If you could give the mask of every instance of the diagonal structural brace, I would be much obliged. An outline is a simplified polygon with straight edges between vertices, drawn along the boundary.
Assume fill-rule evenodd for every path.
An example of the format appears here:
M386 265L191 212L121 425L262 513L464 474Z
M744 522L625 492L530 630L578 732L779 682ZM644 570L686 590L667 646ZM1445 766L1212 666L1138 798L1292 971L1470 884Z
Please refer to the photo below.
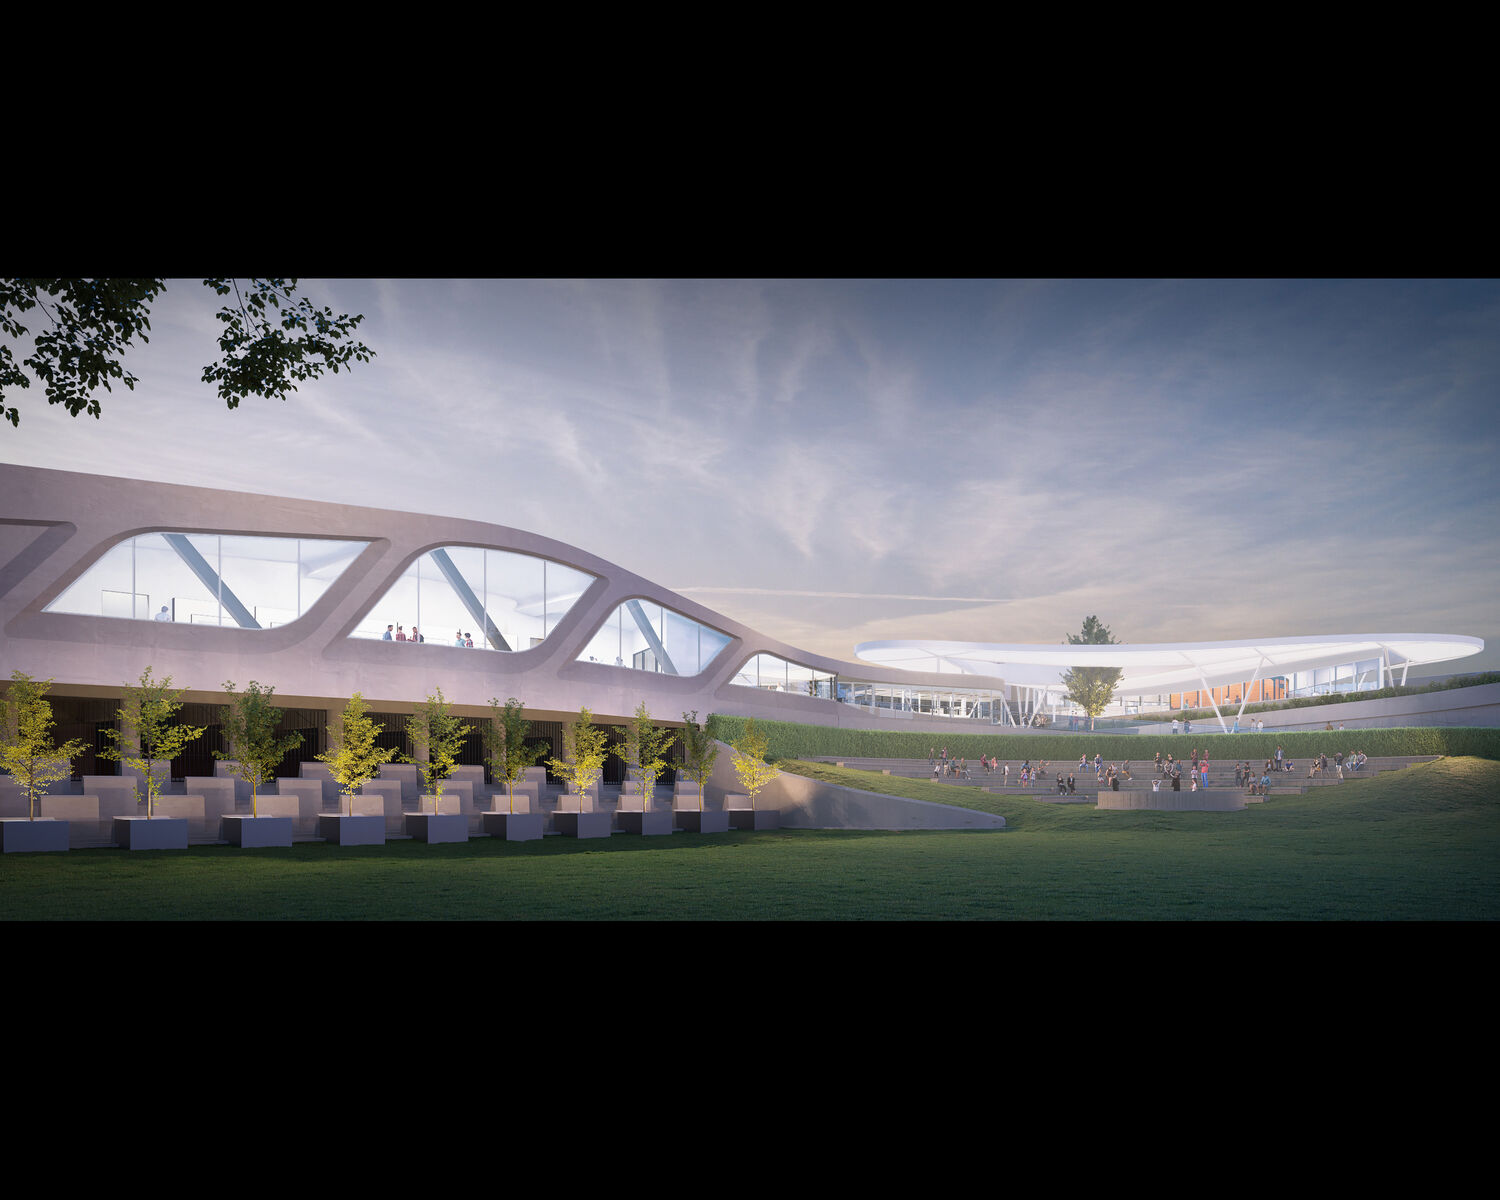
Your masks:
M629 600L625 604L646 640L656 659L663 669L664 673L675 675L679 674L667 653L662 643L652 628L638 600Z
M241 628L254 629L262 628L248 610L191 543L186 535L175 533L164 533L162 537L205 587L214 594Z
M429 555L477 625L482 626L484 638L495 650L508 651L512 649L490 619L485 609L445 550L439 548L430 551Z

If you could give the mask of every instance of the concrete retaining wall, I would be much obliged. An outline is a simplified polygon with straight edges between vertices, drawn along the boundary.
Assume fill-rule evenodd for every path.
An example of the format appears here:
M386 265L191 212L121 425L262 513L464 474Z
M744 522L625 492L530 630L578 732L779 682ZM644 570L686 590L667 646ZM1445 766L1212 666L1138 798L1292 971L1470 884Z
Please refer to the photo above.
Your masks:
M756 798L756 808L777 810L783 828L834 828L876 830L951 829L1004 829L1006 822L1001 816L959 807L861 791L779 771L776 777ZM741 794L744 790L732 767L733 749L719 742L720 752L708 784L705 808L723 810L725 794Z

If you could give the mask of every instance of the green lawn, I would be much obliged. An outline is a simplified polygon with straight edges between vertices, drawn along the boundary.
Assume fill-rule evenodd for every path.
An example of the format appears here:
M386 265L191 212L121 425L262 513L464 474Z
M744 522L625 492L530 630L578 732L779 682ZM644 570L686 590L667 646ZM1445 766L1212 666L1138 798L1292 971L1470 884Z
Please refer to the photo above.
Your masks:
M880 833L801 831L579 842L558 838L513 845L485 838L454 846L401 842L357 849L305 843L282 851L203 847L174 852L73 851L66 855L9 855L0 860L0 920L451 919L1087 920L1496 919L1500 913L1500 762L1453 758L1229 813L1100 812L1088 805L1060 806L1024 798L970 795L975 805L1007 816L1005 831ZM883 787L955 803L961 788L878 777Z

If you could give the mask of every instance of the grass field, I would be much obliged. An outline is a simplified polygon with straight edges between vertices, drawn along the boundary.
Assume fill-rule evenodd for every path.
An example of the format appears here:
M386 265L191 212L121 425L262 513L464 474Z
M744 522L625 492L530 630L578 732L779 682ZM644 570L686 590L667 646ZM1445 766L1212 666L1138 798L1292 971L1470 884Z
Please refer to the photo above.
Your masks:
M73 851L65 855L7 855L0 863L0 920L882 920L1494 920L1500 911L1500 762L1453 757L1396 773L1269 801L1240 813L1100 812L1090 805L1058 806L1026 798L968 795L974 806L1005 815L1009 829L979 832L798 831L579 842L558 838L520 845L479 838L462 845L395 844L345 848L313 843L269 851L204 846L173 852ZM877 776L871 786L955 804L962 788ZM865 773L816 768L843 783Z

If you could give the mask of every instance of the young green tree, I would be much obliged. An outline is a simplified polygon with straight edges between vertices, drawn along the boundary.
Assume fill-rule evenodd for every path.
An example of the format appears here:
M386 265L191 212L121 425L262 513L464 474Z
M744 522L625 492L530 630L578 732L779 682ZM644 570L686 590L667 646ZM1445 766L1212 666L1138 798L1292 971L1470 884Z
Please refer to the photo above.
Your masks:
M581 706L578 717L563 728L563 757L548 759L549 766L580 794L589 791L600 774L607 755L606 746L607 735L605 729L593 726L591 710Z
M523 703L518 699L510 696L502 707L494 696L490 701L491 717L489 723L481 728L487 763L496 777L505 782L510 802L510 812L514 814L514 786L523 776L527 768L536 764L547 753L541 746L529 747L524 742L530 725L523 717Z
M634 766L640 769L644 802L643 809L649 810L656 779L668 767L664 755L676 739L675 731L654 725L644 700L638 705L632 720L627 724L625 742L610 749L628 766Z
M684 772L698 784L701 810L707 782L713 771L719 751L719 746L711 728L713 717L701 728L697 721L697 710L691 713L683 712L684 728L682 732L684 755Z
M376 748L375 743L379 730L368 714L368 709L359 692L355 692L348 702L339 723L327 727L329 750L315 757L329 766L331 775L340 786L348 802L348 814L352 816L352 799L362 786L376 777L380 766L393 760L398 752L394 748Z
M1122 670L1118 668L1088 667L1073 667L1063 674L1062 679L1068 697L1078 704L1090 721L1090 729L1094 729L1094 720L1109 703L1122 675ZM1103 626L1095 616L1089 615L1084 621L1080 634L1068 636L1068 643L1074 645L1094 645L1117 644L1108 627Z
M0 765L28 794L28 818L34 821L37 796L45 791L47 784L70 776L72 759L87 749L85 741L75 739L58 746L53 743L51 704L45 699L53 680L35 681L28 675L17 670L12 672L11 682L0 708Z
M467 736L467 729L462 720L451 712L440 687L423 702L414 706L414 711L406 726L413 748L413 756L402 761L417 764L426 789L440 801L442 793L442 786L457 765L457 756Z
M759 730L754 719L748 719L742 736L731 744L734 754L732 765L741 785L748 794L754 810L757 794L777 776L779 770L765 761L769 740Z
M155 774L156 765L169 762L191 742L202 736L207 729L178 723L177 714L182 706L180 698L184 689L171 689L171 675L156 681L152 675L152 668L148 665L136 686L125 685L122 707L116 713L121 728L104 731L113 743L112 747L97 752L100 757L120 762L144 774L147 788L148 818L154 816L154 803L161 790L161 782Z
M302 746L302 733L290 732L278 739L276 731L281 719L281 710L273 706L274 687L266 688L251 680L243 693L236 693L234 681L226 681L224 688L227 698L221 717L221 727L228 751L214 751L214 758L231 762L235 773L252 786L252 817L258 817L258 787L270 780L287 751Z
M98 419L101 409L93 392L115 380L131 390L138 381L120 362L135 336L146 343L150 308L167 284L163 279L80 278L0 278L0 334L21 344L31 331L19 319L35 307L46 320L30 338L30 352L17 364L10 346L0 340L0 418L19 425L19 411L5 403L7 389L30 387L29 373L45 383L48 403L62 404L73 417L85 410ZM202 283L228 299L217 315L223 327L217 341L224 357L203 369L202 382L218 384L218 394L232 410L249 394L283 398L301 381L352 368L351 359L367 363L375 352L352 338L363 317L336 313L296 294L297 279L253 279L211 278Z

